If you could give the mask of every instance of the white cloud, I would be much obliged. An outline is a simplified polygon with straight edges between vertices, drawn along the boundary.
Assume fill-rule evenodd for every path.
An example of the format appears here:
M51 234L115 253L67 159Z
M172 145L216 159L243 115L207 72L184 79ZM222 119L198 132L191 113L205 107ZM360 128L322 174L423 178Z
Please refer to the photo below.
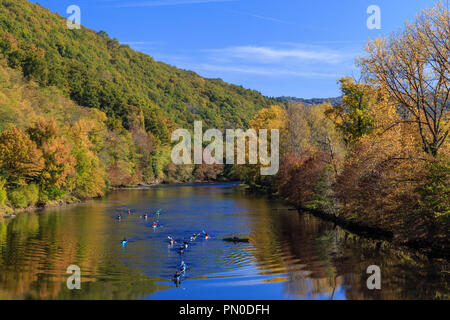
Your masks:
M311 47L313 46L303 47L277 48L260 46L235 46L221 49L213 49L208 51L216 54L218 58L239 59L262 63L273 63L280 62L284 60L295 60L303 62L315 62L331 64L340 64L349 59L352 55L322 47Z
M282 69L270 67L237 66L205 64L195 64L193 65L189 65L189 68L198 71L229 73L249 74L256 75L275 77L286 76L308 78L330 78L335 79L339 77L339 74L331 73L312 72L306 71L305 72L292 70Z

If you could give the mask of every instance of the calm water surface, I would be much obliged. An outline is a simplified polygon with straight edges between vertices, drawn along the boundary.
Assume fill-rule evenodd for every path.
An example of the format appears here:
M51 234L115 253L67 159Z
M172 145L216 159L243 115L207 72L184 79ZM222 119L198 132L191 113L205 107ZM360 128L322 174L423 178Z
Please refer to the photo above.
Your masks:
M450 280L449 271L442 261L430 261L416 253L392 248L348 233L330 223L323 221L308 214L301 214L281 202L248 194L234 183L206 185L165 186L142 190L122 190L114 192L104 199L64 208L49 209L38 213L22 213L16 218L0 222L0 299L400 299L448 299L450 295ZM373 264L380 266L382 273L382 289L373 291L366 288L367 267ZM82 279L81 290L69 290L66 285L68 265L78 265L81 269ZM182 241L204 230L213 237L207 240L198 237L181 256L176 250ZM183 259L189 268L182 278L180 287L176 287L171 279ZM248 237L251 242L234 244L221 240L230 236ZM167 235L174 237L178 244L170 248ZM125 237L130 241L126 247L122 247L120 240ZM154 230L151 223L159 220L159 227ZM148 221L141 218L143 213L149 213ZM159 219L153 213L162 208ZM124 217L120 222L115 218L119 213ZM133 213L127 216L128 207Z

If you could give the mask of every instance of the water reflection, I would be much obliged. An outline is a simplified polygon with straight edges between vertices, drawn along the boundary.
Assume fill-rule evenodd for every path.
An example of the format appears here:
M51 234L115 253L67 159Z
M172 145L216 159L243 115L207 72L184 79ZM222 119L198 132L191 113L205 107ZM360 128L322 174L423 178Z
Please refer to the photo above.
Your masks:
M448 266L442 261L429 261L420 255L352 235L333 225L307 214L300 214L280 202L249 194L232 184L171 186L140 190L120 190L103 199L65 208L56 208L37 213L22 213L16 219L0 222L0 299L245 299L421 299L450 298ZM179 244L194 233L201 233L205 230L214 237L207 240L200 237L190 244L182 256L168 244L167 236L171 235ZM366 286L366 267L372 264L380 266L382 273L382 290L368 290ZM72 264L79 265L82 273L82 290L68 290L66 286L67 277L66 268ZM175 287L171 279L182 259L189 267L179 289ZM248 237L251 243L228 243L220 239L232 235ZM120 241L126 236L130 243L123 248ZM157 219L160 225L156 230L151 226ZM159 217L152 214L160 207L162 211ZM114 219L119 213L125 218L120 221ZM150 217L146 220L140 218L145 212ZM130 207L132 215L126 214Z

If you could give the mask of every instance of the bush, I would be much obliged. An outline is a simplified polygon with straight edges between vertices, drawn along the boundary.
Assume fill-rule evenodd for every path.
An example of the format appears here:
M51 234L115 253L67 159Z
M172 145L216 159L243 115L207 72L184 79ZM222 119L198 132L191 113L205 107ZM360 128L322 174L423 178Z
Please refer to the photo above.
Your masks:
M8 197L11 204L14 208L25 208L36 204L39 200L39 190L38 186L34 184L32 184L13 190L9 193Z
M57 187L55 186L50 186L42 190L39 194L39 202L43 203L44 204L50 200L58 200L62 198L65 194L65 192Z
M23 191L26 198L28 202L28 205L34 205L38 202L39 198L39 188L36 184L32 183L25 187Z
M415 190L420 196L419 210L417 210L425 221L425 229L428 233L428 237L433 237L440 232L448 232L447 228L450 215L450 187L449 183L450 171L450 159L447 157L443 157L429 162L425 164L426 173L424 181Z
M21 189L18 189L11 191L8 196L8 197L13 208L25 208L28 206L28 202L25 195Z

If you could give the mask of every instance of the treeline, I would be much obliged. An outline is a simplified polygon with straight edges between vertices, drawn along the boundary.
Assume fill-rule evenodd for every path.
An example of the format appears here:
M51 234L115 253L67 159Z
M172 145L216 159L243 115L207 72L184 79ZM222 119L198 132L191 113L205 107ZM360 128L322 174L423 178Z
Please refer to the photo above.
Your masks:
M251 127L278 127L281 131L281 167L276 177L264 177L259 175L259 171L244 167L240 169L241 176L253 187L278 194L299 207L319 211L346 221L383 230L393 234L394 240L424 247L431 246L448 254L450 233L450 147L448 142L449 124L449 70L450 26L449 11L441 3L434 8L421 13L414 24L407 24L404 31L387 39L375 39L367 45L367 55L359 59L363 77L359 82L347 77L341 79L342 103L334 107L329 103L312 106L293 104L260 111L251 123ZM260 117L269 111L271 116Z

